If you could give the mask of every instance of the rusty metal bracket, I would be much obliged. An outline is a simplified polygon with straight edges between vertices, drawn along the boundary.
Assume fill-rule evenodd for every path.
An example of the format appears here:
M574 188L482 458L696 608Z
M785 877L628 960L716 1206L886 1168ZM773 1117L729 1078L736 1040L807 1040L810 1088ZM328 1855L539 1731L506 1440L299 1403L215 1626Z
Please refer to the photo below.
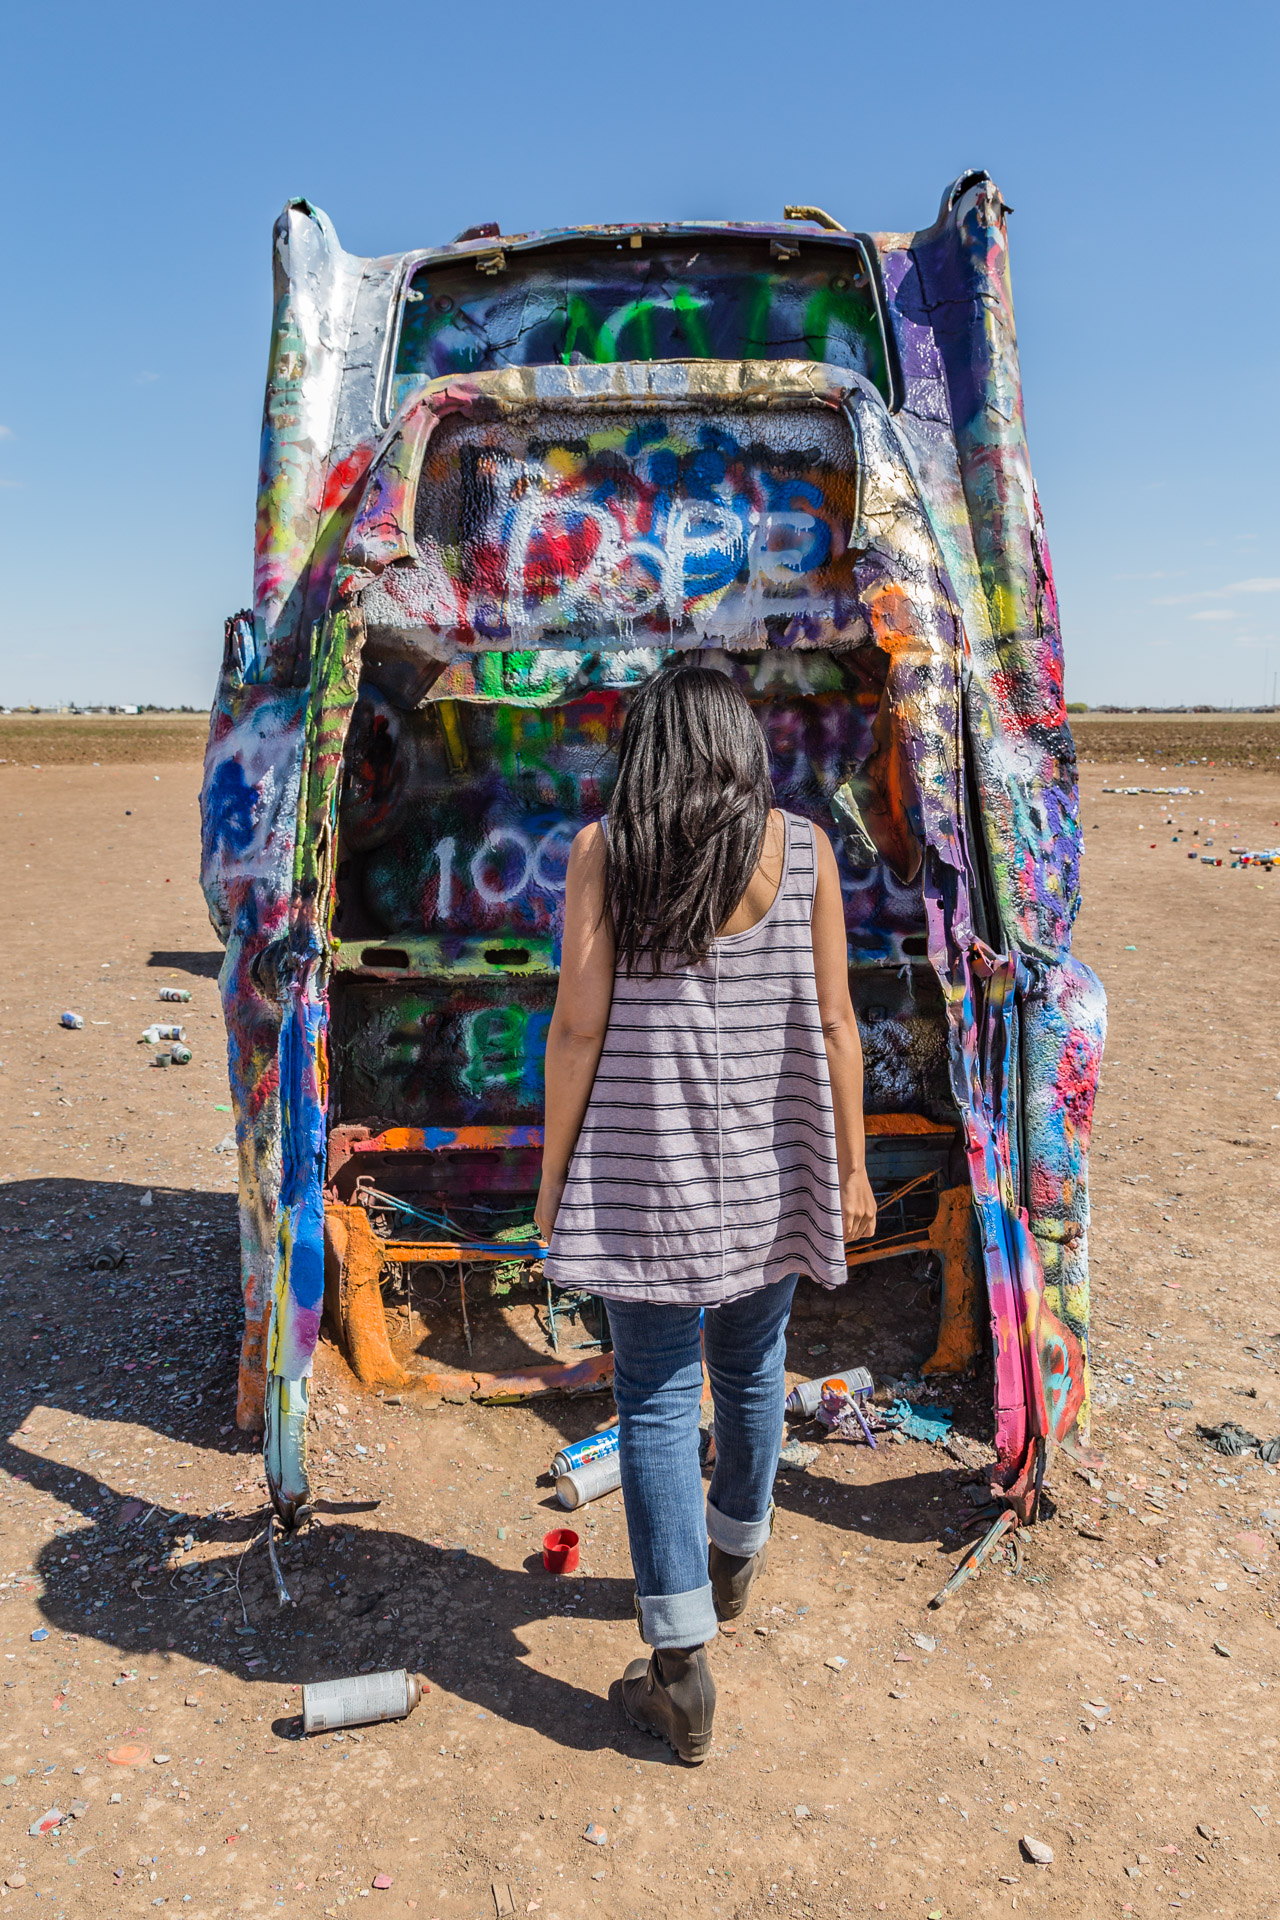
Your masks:
M348 1363L363 1386L401 1391L421 1391L493 1404L509 1404L559 1393L576 1394L606 1390L613 1377L613 1352L596 1354L577 1362L558 1361L497 1375L479 1370L412 1372L401 1366L391 1349L380 1291L384 1263L458 1263L460 1280L465 1280L465 1263L474 1258L509 1259L512 1252L477 1257L467 1248L450 1243L381 1240L363 1207L328 1201L325 1208L326 1281L324 1307Z
M268 1515L266 1533L267 1550L273 1579L276 1591L278 1605L281 1609L295 1604L287 1588L280 1568L276 1550L274 1534L277 1516L273 1508Z
M967 1551L944 1586L929 1602L930 1609L937 1609L969 1580L978 1577L984 1563L995 1549L1018 1525L1017 1515L1007 1507L990 1528L981 1541ZM1020 1565L1020 1545L1015 1537L1015 1564Z
M831 215L819 207L812 205L786 205L784 209L784 220L799 220L814 223L828 230L843 233L849 231Z

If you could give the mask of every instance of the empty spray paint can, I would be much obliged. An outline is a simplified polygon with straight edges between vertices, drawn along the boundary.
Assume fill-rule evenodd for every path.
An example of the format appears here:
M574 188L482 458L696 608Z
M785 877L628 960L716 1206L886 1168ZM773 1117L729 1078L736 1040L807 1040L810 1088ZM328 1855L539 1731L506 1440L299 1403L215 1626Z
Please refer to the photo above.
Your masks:
M189 1064L192 1058L191 1049L183 1044L179 1043L173 1043L170 1049L170 1058L173 1064L178 1065Z
M617 1489L621 1485L620 1457L617 1451L557 1476L555 1484L557 1496L562 1506L570 1510L574 1510Z
M154 1023L146 1029L141 1037L141 1044L157 1045L162 1042L182 1042L185 1038L185 1030L181 1025L173 1024Z
M364 1675L302 1686L304 1731L308 1734L351 1726L406 1717L421 1700L423 1689L418 1677L403 1670Z
M617 1453L619 1448L620 1427L616 1423L609 1428L563 1448L554 1456L550 1470L552 1477L557 1478L562 1474L572 1472L585 1465Z
M856 1396L870 1396L874 1390L874 1384L868 1369L858 1367L832 1370L814 1379L801 1383L791 1390L785 1401L785 1411L792 1416L813 1418L822 1402L824 1387L829 1383L837 1390L844 1390L852 1398Z
M65 1028L76 1030L82 1029L84 1025L83 1016L70 1011L64 1011L60 1017L60 1025Z
M172 987L164 987L159 990L158 998L161 1002L176 1003L189 1003L192 997L190 990Z

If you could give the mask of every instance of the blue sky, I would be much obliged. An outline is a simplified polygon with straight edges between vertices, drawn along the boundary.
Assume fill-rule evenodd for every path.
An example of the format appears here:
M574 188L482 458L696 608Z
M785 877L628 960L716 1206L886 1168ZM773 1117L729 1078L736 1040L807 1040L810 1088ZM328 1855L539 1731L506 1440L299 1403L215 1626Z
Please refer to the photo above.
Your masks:
M286 195L305 194L329 212L347 249L376 255L437 241L486 218L511 229L628 218L777 217L785 201L817 202L861 230L928 225L945 185L966 166L986 166L1014 208L1011 243L1029 433L1063 607L1070 697L1089 701L1258 703L1280 669L1276 151L1277 8L1273 5L1048 4L982 11L921 0L910 6L652 0L644 9L410 5L362 11L317 0L303 9L45 3L8 14L3 126L5 290L0 306L0 527L6 588L0 622L0 702L134 700L208 705L218 667L223 616L249 599L258 430L270 318L270 227Z

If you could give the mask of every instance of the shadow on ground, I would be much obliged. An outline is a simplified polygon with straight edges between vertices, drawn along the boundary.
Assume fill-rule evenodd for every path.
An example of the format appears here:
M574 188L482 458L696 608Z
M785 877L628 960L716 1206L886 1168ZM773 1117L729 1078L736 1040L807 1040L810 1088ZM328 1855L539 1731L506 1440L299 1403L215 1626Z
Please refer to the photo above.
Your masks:
M593 1693L538 1669L522 1638L522 1627L551 1615L609 1623L633 1618L630 1577L552 1582L534 1561L510 1570L460 1546L370 1524L371 1502L319 1502L313 1519L279 1551L294 1606L279 1608L261 1533L266 1514L236 1517L145 1508L126 1491L25 1448L17 1431L36 1406L147 1428L182 1445L250 1456L257 1450L231 1426L241 1315L235 1200L224 1192L154 1188L152 1206L141 1206L142 1189L121 1181L39 1180L15 1183L0 1193L9 1264L7 1339L0 1360L8 1440L0 1444L0 1465L82 1517L45 1540L36 1554L43 1618L62 1633L91 1635L127 1656L173 1650L251 1680L299 1682L404 1665L482 1712L556 1736L565 1746L590 1752L623 1741L652 1756L651 1744L624 1726L603 1693ZM892 1448L883 1458L889 1477L844 1481L828 1471L778 1476L779 1531L791 1513L820 1517L833 1528L833 1563L873 1540L949 1552L957 1547L955 1489L965 1470ZM845 1350L892 1297L892 1273L882 1289L863 1284L854 1306L820 1317L821 1302L806 1302L792 1329L790 1364L830 1365L858 1358ZM611 1410L607 1396L530 1405L548 1429L549 1451L592 1430ZM878 1339L894 1355L919 1343L929 1306L918 1300L920 1327L880 1327ZM121 1249L123 1264L95 1272L92 1259L105 1245ZM195 1564L190 1547L199 1540L215 1551Z
M147 1520L84 1474L70 1475L11 1443L0 1449L5 1467L82 1512L91 1522L43 1545L35 1564L47 1587L40 1608L50 1626L66 1634L90 1635L126 1656L175 1650L249 1680L306 1682L364 1671L409 1668L485 1713L553 1736L565 1747L588 1751L619 1743L617 1716L605 1698L536 1668L520 1636L521 1627L547 1616L615 1622L634 1618L631 1580L592 1577L554 1582L533 1557L519 1569L505 1569L468 1550L427 1542L404 1532L366 1526L360 1517L377 1503L326 1504L293 1539L278 1544L281 1571L295 1604L280 1608L262 1535L265 1514L221 1519L159 1512ZM98 1565L83 1597L61 1591L68 1549ZM221 1551L186 1571L181 1543L190 1538L214 1542Z
M959 1550L957 1488L974 1477L971 1470L954 1465L942 1455L938 1463L915 1467L911 1456L919 1457L919 1449L911 1448L903 1462L904 1472L890 1479L845 1484L826 1477L817 1478L803 1473L780 1473L775 1483L776 1531L784 1531L788 1513L817 1518L840 1532L841 1550L852 1553L871 1540L908 1547L930 1548L943 1557Z
M74 1414L140 1422L176 1442L235 1452L249 1441L231 1431L243 1317L236 1196L230 1193L120 1180L28 1179L0 1187L0 1230L9 1260L9 1320L0 1354L0 1399L12 1429L38 1403ZM523 1403L548 1429L548 1460L564 1443L584 1437L610 1416L610 1396L596 1393ZM546 1362L550 1351L495 1327L486 1346L487 1303L472 1303L477 1369L517 1369ZM412 1357L423 1368L451 1363L443 1314L440 1341ZM566 1358L578 1358L578 1327L565 1314ZM348 1389L358 1397L364 1390L351 1378ZM459 1335L462 1367L469 1364Z
M197 977L216 979L219 975L224 956L221 949L196 951L178 950L157 950L152 952L147 963L149 968L183 971Z

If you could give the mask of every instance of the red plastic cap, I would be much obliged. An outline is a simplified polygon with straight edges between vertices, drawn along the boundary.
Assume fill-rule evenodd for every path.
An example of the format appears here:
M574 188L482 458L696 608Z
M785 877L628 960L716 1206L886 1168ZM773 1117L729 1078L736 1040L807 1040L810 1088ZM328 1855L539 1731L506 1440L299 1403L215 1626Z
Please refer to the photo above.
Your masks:
M543 1564L547 1571L558 1574L575 1571L579 1563L579 1535L568 1528L558 1528L546 1533L543 1542Z

